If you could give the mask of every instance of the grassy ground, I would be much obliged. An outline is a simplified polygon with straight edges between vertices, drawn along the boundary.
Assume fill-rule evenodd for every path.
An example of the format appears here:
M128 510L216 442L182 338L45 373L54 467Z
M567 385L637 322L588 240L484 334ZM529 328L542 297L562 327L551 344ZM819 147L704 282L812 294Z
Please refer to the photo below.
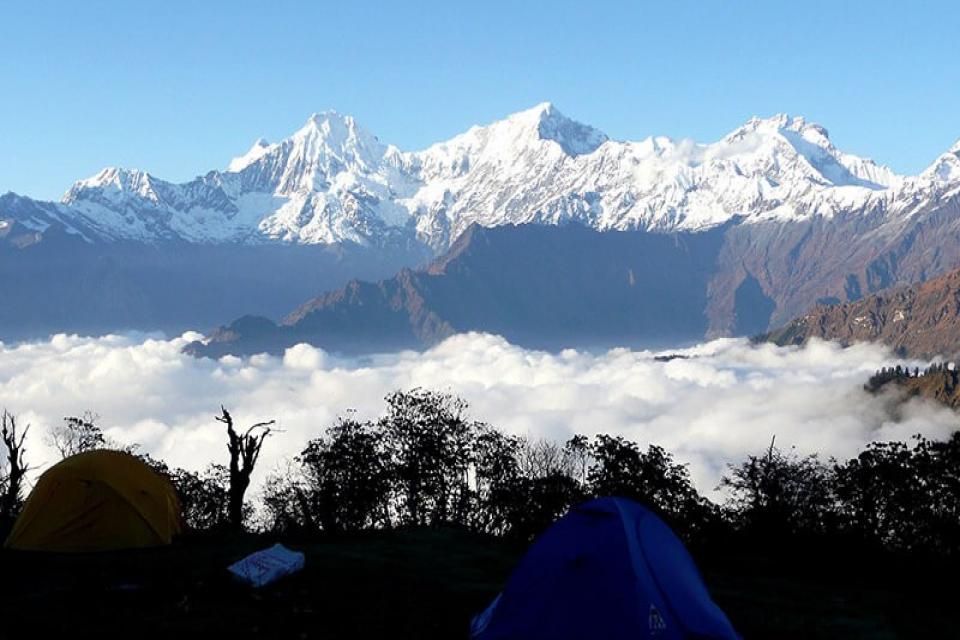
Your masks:
M704 563L705 578L715 600L726 612L744 638L798 639L827 638L860 639L929 638L960 638L954 585L955 568L918 566L888 558L875 562L866 557L796 558L772 558L742 554Z
M257 592L233 582L225 570L226 565L274 541L248 536L226 539L189 541L170 548L139 552L66 556L0 551L0 637L165 637L178 639L199 637L330 638L465 638L469 619L497 593L524 550L497 540L455 531L408 531L365 535L336 541L289 545L307 553L306 570ZM960 637L951 623L957 618L949 607L952 590L935 589L928 578L905 583L902 570L867 569L826 571L810 561L774 563L755 556L719 557L701 564L713 594L745 638L839 638Z

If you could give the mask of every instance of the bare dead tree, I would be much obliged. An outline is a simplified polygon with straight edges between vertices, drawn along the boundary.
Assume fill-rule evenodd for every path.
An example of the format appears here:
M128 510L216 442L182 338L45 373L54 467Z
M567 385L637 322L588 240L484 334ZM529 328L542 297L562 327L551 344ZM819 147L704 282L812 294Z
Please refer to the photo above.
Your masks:
M0 419L0 438L6 450L6 468L0 479L2 490L0 497L0 519L3 525L9 525L17 515L23 499L22 492L24 478L29 469L25 461L24 441L29 430L29 424L20 433L15 416L4 410Z
M264 439L271 434L275 420L257 423L250 427L241 435L235 430L232 415L221 405L222 414L214 419L227 425L228 449L230 455L229 474L228 513L231 529L242 530L244 495L250 483L250 478L260 454Z

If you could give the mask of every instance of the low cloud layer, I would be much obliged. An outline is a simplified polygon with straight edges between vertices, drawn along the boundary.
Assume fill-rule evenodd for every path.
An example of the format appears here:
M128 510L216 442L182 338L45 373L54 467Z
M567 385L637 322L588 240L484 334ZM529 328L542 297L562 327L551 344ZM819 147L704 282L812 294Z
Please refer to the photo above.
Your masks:
M58 460L44 438L48 427L66 416L94 410L112 439L140 444L143 449L178 466L199 469L226 456L222 425L212 420L222 402L242 425L275 417L283 431L265 445L260 475L294 454L347 410L355 410L361 419L378 417L384 406L382 399L391 390L420 386L458 393L471 404L471 415L513 433L561 440L573 434L617 433L642 443L659 443L689 465L700 490L713 490L727 464L764 449L774 435L781 447L795 445L800 452L842 457L854 455L867 441L906 438L917 433L943 438L958 426L955 413L916 399L894 411L892 403L861 391L869 374L894 359L886 349L865 344L846 349L818 341L801 349L749 344L742 340L718 340L678 352L690 357L659 363L651 352L620 349L598 354L568 350L556 355L522 349L497 336L474 334L457 335L425 353L409 352L346 360L305 345L293 346L284 356L198 360L179 353L194 334L171 340L134 336L87 338L59 335L46 342L0 347L0 405L32 424L27 457L41 469Z

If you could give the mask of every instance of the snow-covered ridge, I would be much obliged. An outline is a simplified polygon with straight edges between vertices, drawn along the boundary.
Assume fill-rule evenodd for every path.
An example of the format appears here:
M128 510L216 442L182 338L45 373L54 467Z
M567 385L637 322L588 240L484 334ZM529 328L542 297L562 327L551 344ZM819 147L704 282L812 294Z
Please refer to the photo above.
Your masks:
M921 176L941 184L960 186L960 139L947 152L939 157Z
M0 205L0 218L18 219L37 228L58 222L90 239L146 241L335 243L345 241L377 245L399 237L415 237L440 252L473 222L483 225L580 223L599 229L702 230L738 217L754 221L882 211L885 216L909 215L922 204L960 187L960 142L917 177L898 176L890 168L836 149L823 126L783 114L763 119L754 117L717 142L706 144L655 136L636 142L612 140L596 129L567 118L548 102L485 126L478 126L419 152L404 152L375 138L351 117L331 111L314 114L292 136L273 144L258 139L248 152L231 160L225 171L212 171L185 184L173 184L136 169L109 168L72 186L59 203Z
M275 145L271 145L263 138L259 138L253 145L249 151L244 155L233 158L228 165L227 171L232 172L238 172L251 164L273 149Z

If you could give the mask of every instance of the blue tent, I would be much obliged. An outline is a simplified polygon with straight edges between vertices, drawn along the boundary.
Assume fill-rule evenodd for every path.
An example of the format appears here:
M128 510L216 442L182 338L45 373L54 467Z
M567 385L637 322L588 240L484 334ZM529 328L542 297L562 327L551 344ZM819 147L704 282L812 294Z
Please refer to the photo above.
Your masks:
M606 640L654 638L658 640L706 639L739 639L728 619L710 597L695 564L680 540L659 517L639 504L621 498L600 498L576 507L547 530L535 541L499 596L473 621L471 637L477 640L571 640L602 639Z

